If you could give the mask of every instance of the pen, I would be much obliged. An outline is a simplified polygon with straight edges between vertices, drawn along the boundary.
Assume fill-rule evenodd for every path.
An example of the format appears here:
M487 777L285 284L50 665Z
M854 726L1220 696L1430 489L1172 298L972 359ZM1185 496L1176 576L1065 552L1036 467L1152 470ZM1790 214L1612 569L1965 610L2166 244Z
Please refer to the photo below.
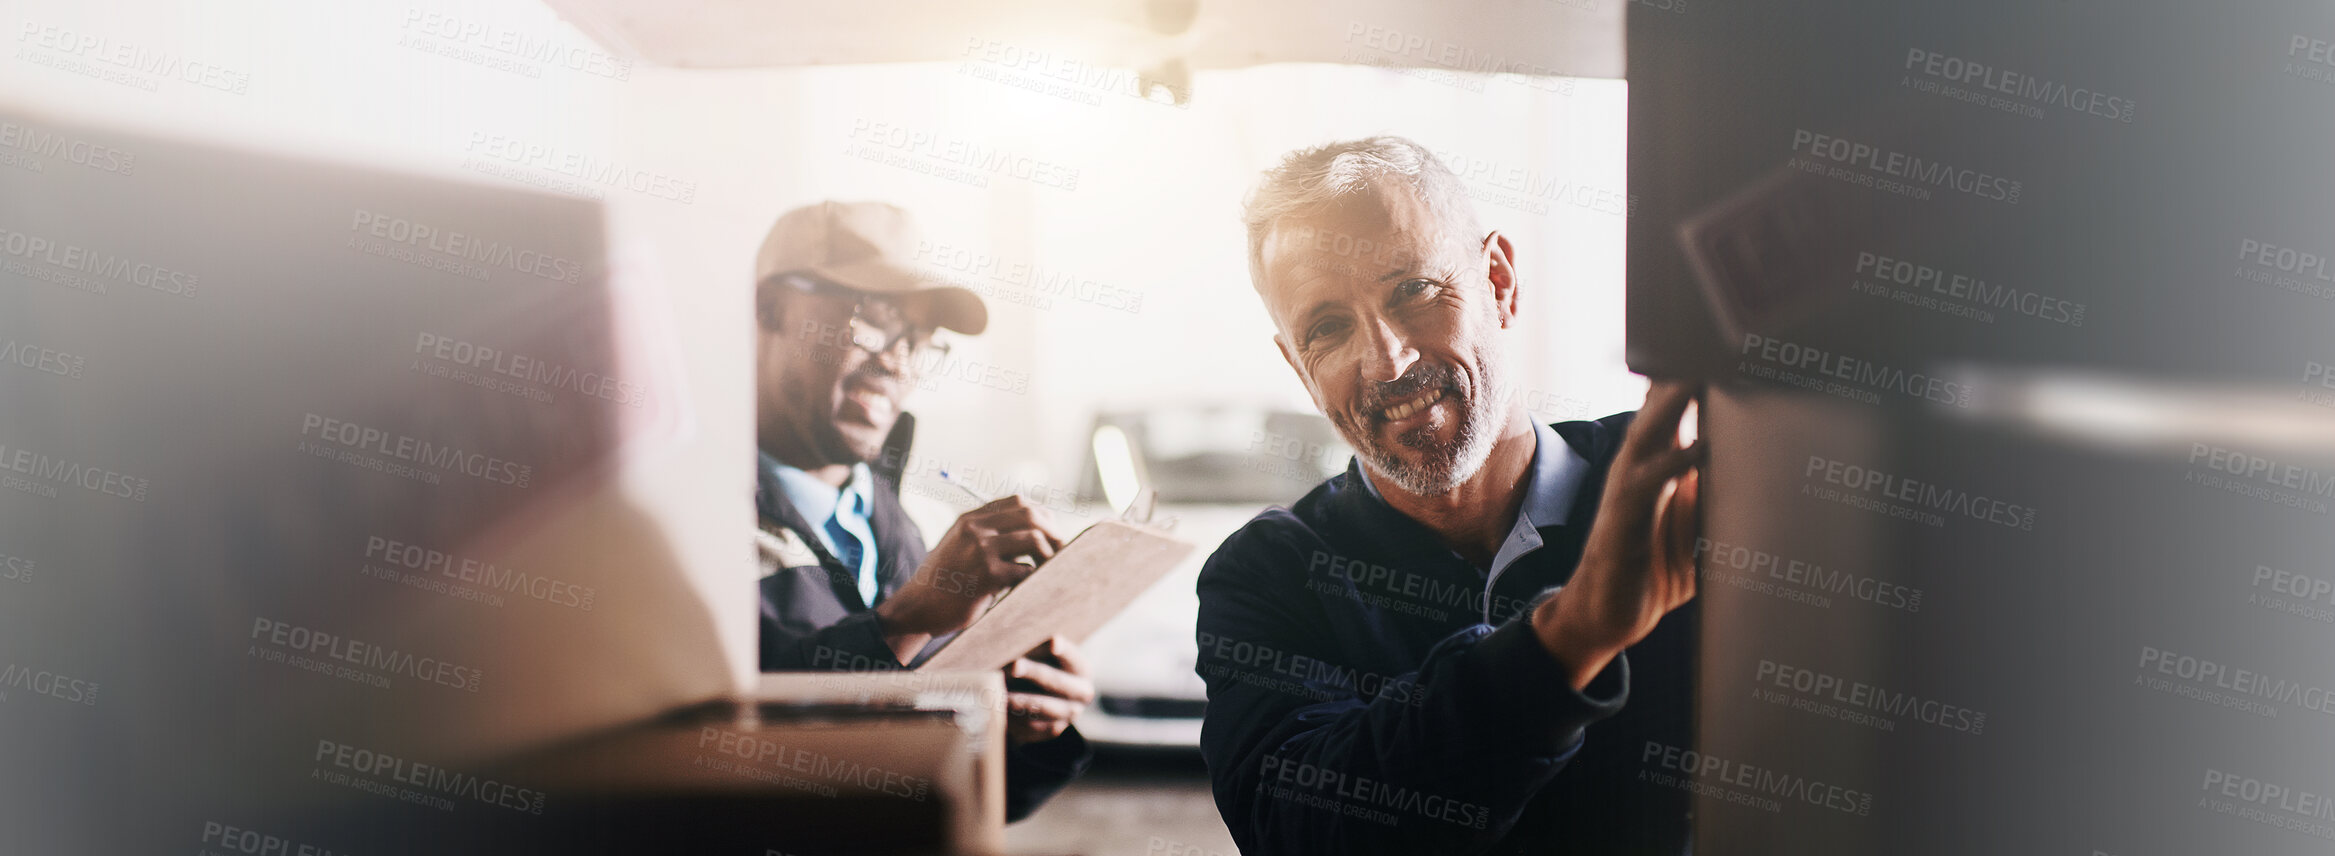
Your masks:
M937 473L942 481L956 487L974 500L977 505L985 505L991 501L968 485L954 477L948 469L942 469Z

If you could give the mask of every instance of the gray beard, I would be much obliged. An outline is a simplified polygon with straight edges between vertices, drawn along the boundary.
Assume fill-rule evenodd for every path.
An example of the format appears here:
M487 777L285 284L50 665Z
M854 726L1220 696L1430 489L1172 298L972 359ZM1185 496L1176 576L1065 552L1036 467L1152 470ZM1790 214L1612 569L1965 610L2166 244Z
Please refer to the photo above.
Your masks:
M1488 459L1492 446L1491 439L1496 432L1478 429L1477 420L1471 418L1461 424L1453 442L1448 444L1425 442L1405 445L1425 453L1417 462L1403 460L1387 449L1374 444L1362 450L1360 454L1375 476L1386 479L1410 493L1428 495L1449 493L1474 476Z
M1449 493L1476 475L1488 460L1505 408L1505 391L1497 377L1485 377L1482 385L1492 400L1470 396L1459 402L1461 413L1456 435L1450 443L1434 442L1424 427L1396 439L1402 446L1423 453L1416 463L1408 462L1377 441L1376 434L1367 430L1347 430L1348 440L1374 477L1384 478L1410 493L1424 495Z

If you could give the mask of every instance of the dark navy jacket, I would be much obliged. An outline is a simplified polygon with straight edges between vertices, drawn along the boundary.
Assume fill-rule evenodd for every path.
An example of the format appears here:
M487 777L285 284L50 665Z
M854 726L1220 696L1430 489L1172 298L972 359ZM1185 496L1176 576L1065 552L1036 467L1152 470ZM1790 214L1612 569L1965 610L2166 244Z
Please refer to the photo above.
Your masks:
M875 614L858 591L855 572L830 554L815 536L816 529L793 508L777 484L767 456L759 456L756 501L764 537L784 540L783 560L772 562L773 548L764 547L766 575L760 581L760 670L765 671L860 671L902 668L882 634ZM906 515L899 502L898 465L905 460L914 421L903 414L887 443L882 460L871 467L876 481L869 522L876 542L880 596L889 596L910 578L928 553L919 527ZM1059 738L1008 748L1006 755L1006 813L1008 822L1026 817L1085 770L1093 753L1074 727Z
M1654 783L1647 745L1689 746L1694 604L1673 614L1577 693L1522 617L1545 591L1567 581L1578 563L1611 462L1633 413L1550 426L1589 465L1564 520L1536 527L1542 545L1514 560L1486 592L1487 573L1440 544L1428 529L1384 504L1363 481L1356 463L1288 508L1269 509L1229 538L1208 561L1198 584L1200 671L1209 695L1202 742L1220 812L1244 854L1684 853L1689 801L1683 792Z

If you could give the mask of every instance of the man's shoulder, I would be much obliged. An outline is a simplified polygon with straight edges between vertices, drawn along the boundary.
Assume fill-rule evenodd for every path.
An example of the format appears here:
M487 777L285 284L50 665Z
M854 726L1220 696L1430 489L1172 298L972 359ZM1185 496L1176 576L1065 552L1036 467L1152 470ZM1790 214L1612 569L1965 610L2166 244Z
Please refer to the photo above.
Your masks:
M1263 565L1268 567L1286 565L1286 561L1259 561L1300 558L1325 543L1325 531L1331 527L1331 509L1341 498L1342 492L1361 488L1351 483L1352 473L1348 471L1324 481L1293 504L1266 508L1226 538L1210 557L1203 570L1203 577L1230 572L1230 567Z
M1594 464L1602 464L1611 460L1618 453L1622 440L1637 414L1637 411L1624 411L1593 420L1578 420L1550 424L1550 428L1584 459Z

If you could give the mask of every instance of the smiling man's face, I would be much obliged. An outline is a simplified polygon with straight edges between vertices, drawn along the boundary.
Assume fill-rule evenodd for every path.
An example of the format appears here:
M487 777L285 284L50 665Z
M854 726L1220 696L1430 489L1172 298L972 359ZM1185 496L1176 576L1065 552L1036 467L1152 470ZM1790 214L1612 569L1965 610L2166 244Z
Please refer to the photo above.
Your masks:
M778 305L763 307L758 352L758 444L787 462L804 468L875 461L917 378L909 342L930 334L931 324L921 301L890 303L920 332L877 355L850 344L848 328L857 299L849 294L806 293L782 287L769 298Z
M1418 494L1444 493L1473 476L1487 459L1505 416L1504 358L1497 337L1514 319L1515 286L1508 242L1496 233L1488 237L1452 233L1408 185L1382 181L1371 190L1349 194L1327 207L1276 220L1261 245L1259 291L1277 327L1276 342L1321 409L1374 474Z

